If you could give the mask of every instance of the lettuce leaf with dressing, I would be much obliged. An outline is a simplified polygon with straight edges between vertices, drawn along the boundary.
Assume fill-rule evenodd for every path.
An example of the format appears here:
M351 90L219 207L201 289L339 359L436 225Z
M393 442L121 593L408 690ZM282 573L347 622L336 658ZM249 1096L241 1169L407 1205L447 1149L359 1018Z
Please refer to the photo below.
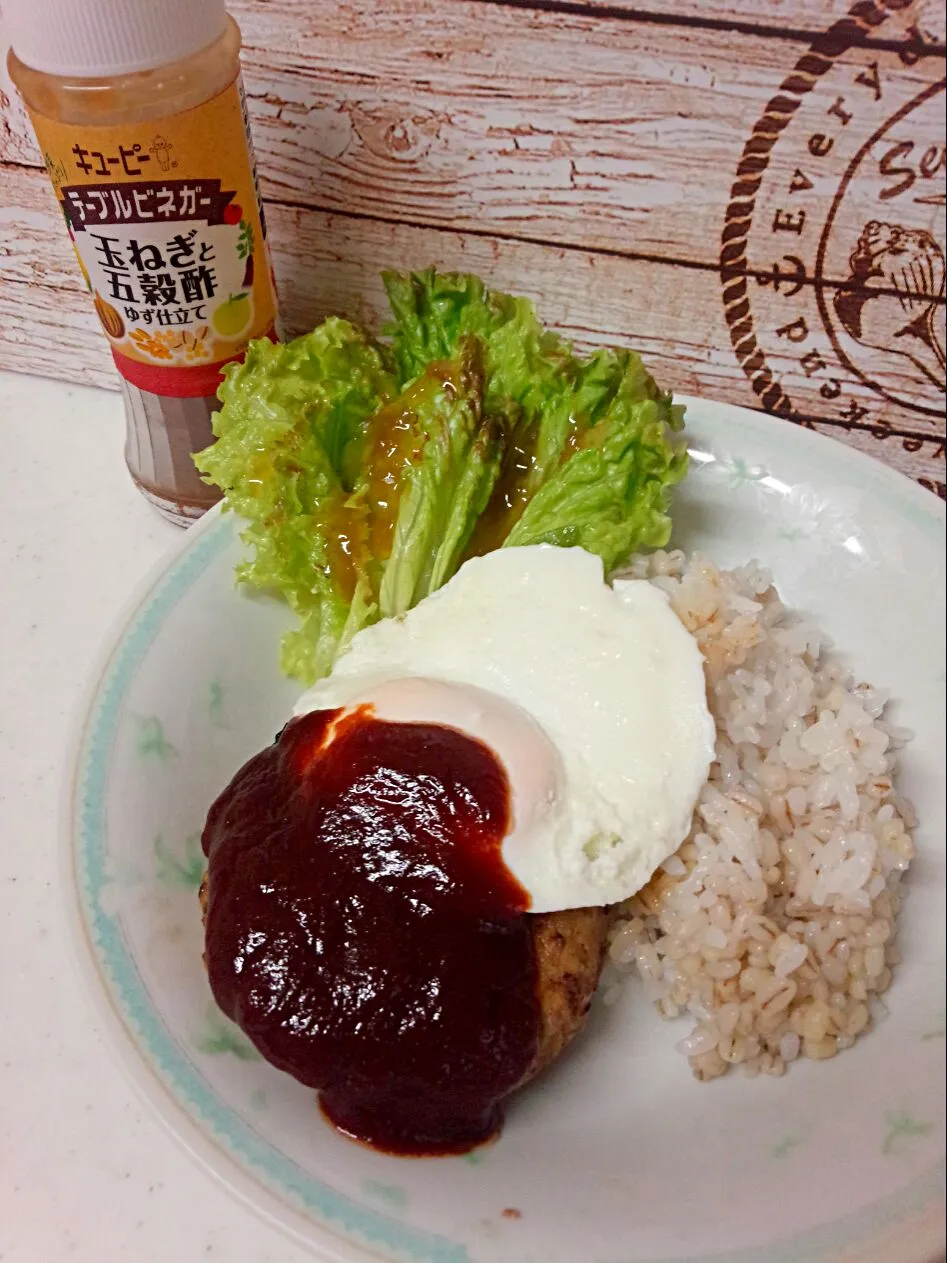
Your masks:
M379 606L383 618L405 612L448 580L460 564L476 522L489 501L501 467L504 435L502 421L484 415L482 351L477 339L463 338L455 356L437 361L425 368L390 408L410 419L409 440L416 449L403 461L398 486L398 510L380 587Z
M286 634L280 647L283 672L309 683L324 674L355 632L379 617L401 613L448 579L458 566L476 520L488 500L499 469L501 431L482 417L482 370L479 344L468 340L455 355L427 368L403 393L392 370L390 352L348 322L331 318L311 333L285 344L253 342L243 363L227 368L219 393L223 405L212 420L216 442L195 457L198 469L224 492L225 506L247 521L241 536L251 555L237 567L238 582L282 596L299 617L299 626Z
M472 551L483 552L498 546L542 542L581 546L601 556L609 570L640 548L664 546L670 535L670 488L686 474L686 450L671 435L683 426L683 412L659 389L636 353L625 349L602 349L587 357L577 356L566 341L542 327L529 300L489 291L477 277L428 271L383 274L394 320L388 327L398 378L408 380L428 355L451 355L461 339L476 335L484 346L485 407L509 419L509 435L494 501L478 523Z
M308 683L326 673L351 636L370 621L403 613L447 581L467 557L504 546L544 543L587 548L613 569L639 548L662 546L670 537L669 491L686 473L686 451L673 432L682 426L682 415L630 350L608 348L584 357L541 325L529 300L491 291L477 277L428 271L383 275L393 316L383 343L347 321L333 318L291 343L254 342L242 364L227 368L214 421L215 444L194 458L205 479L223 489L225 506L247 520L242 536L250 554L237 571L240 582L281 595L298 615L299 625L283 639L280 662L285 672Z

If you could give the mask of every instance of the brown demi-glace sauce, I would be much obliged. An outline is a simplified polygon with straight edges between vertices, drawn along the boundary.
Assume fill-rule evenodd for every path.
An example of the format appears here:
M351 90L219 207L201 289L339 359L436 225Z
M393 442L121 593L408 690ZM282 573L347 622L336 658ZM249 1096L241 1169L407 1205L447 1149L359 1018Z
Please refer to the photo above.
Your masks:
M536 1059L540 1021L535 952L527 912L529 897L502 862L501 844L510 820L510 789L503 766L485 745L455 730L434 725L385 723L366 707L340 718L339 711L317 712L291 721L275 743L247 763L212 807L202 839L209 862L206 959L212 990L222 1010L239 1024L269 1061L320 1092L323 1111L339 1129L380 1149L402 1154L463 1152L491 1136L501 1123L501 1102L528 1074Z

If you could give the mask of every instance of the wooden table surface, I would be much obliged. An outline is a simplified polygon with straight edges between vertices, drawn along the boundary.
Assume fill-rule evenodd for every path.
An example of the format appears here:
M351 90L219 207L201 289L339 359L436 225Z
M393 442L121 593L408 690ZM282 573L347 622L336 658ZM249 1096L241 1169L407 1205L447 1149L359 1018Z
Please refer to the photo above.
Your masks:
M627 342L639 347L659 381L676 390L768 410L846 441L945 494L945 8L941 0L467 0L230 0L245 40L244 73L283 310L290 333L306 329L330 311L380 322L384 311L379 269L427 265L475 270L496 286L534 296L546 321L584 345ZM5 76L0 86L0 366L114 388L112 363L70 250L22 107Z

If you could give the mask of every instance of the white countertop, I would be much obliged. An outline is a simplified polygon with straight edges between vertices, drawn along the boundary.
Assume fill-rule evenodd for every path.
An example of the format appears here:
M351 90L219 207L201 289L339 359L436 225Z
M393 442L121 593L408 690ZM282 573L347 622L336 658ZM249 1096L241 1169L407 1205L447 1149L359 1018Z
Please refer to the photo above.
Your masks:
M70 955L57 816L70 728L88 674L115 617L143 575L178 536L178 529L162 521L136 492L122 462L124 419L118 394L0 372L0 594L0 1205L0 1261L8 1263L189 1263L207 1260L228 1263L299 1263L312 1257L253 1215L192 1162L128 1085L100 1031Z

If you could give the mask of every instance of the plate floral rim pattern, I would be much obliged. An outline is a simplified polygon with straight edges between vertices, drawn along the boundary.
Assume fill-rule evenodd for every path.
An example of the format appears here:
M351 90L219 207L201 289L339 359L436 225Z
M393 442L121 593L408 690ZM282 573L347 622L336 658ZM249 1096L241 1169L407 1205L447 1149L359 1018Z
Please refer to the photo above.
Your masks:
M106 802L110 761L124 702L139 667L169 613L233 539L233 521L213 510L142 585L91 689L75 743L77 753L64 804L68 867L73 903L72 918L97 977L97 1003L120 1036L125 1056L143 1062L148 1075L132 1075L148 1095L168 1096L197 1131L292 1210L314 1217L330 1236L319 1244L341 1263L369 1254L419 1263L468 1263L467 1245L410 1226L321 1182L279 1151L220 1100L153 1006L118 917L111 912L103 895L109 883ZM724 442L704 443L694 451L694 476L726 476L736 484L765 481L767 472L725 452L743 429L778 458L780 448L808 445L825 473L836 465L842 480L851 484L855 472L860 488L884 498L888 508L920 530L943 533L944 508L931 494L885 466L834 441L744 410L690 400L706 421L720 420ZM899 1223L921 1216L943 1192L945 1166L942 1160L907 1186L867 1209L767 1248L769 1263L803 1263L866 1244ZM757 1263L759 1251L713 1255L714 1263ZM704 1255L674 1263L710 1263Z

